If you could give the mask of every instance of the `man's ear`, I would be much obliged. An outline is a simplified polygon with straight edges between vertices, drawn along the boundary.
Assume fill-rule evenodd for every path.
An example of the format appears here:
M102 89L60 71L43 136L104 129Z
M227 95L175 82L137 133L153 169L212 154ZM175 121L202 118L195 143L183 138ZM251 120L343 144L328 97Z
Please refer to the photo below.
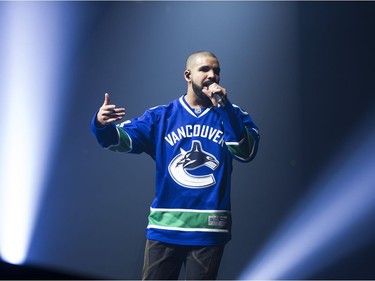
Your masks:
M191 80L190 76L191 74L190 70L185 70L184 75L185 80L189 82Z

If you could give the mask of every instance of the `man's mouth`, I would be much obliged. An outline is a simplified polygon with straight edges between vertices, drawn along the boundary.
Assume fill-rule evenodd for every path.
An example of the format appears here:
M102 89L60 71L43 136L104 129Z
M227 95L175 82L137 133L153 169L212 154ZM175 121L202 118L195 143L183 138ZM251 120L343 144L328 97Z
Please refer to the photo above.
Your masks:
M205 81L203 84L203 87L207 87L207 88L212 84L216 82L212 80L207 80L209 81Z

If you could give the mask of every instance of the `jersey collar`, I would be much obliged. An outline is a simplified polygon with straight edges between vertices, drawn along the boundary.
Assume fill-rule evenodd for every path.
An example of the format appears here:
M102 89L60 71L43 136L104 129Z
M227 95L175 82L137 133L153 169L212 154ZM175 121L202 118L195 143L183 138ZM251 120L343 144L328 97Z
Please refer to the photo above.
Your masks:
M190 106L186 101L185 99L185 95L182 95L179 100L181 104L188 113L197 118L199 118L203 116L209 112L211 108L204 108L200 110L197 110L191 107Z

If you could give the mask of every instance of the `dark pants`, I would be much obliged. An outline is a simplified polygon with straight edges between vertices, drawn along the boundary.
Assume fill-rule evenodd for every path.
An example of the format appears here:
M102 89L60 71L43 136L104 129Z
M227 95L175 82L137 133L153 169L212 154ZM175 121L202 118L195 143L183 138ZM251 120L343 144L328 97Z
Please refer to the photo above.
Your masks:
M216 279L220 263L224 250L224 246L188 246L174 245L152 240L147 240L145 250L144 265L143 267L142 280L177 280L179 276L182 265L185 264L185 280L214 280Z

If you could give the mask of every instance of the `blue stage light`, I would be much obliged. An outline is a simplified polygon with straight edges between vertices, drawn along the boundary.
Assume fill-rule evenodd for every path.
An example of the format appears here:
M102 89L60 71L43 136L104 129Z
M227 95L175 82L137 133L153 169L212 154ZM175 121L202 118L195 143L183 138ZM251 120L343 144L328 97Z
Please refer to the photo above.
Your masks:
M2 37L0 73L2 81L0 86L1 98L1 119L2 135L0 142L0 252L2 259L10 263L17 264L23 263L26 257L44 181L54 139L53 123L56 121L58 110L60 78L59 72L64 58L64 50L61 43L64 42L65 36L62 26L65 10L56 4L47 2L9 2L0 2L1 18L0 33Z
M239 279L265 280L286 279L305 279L323 268L345 256L370 241L374 235L373 228L367 227L373 224L373 218L375 214L375 175L374 171L375 163L375 132L372 127L375 122L373 111L362 127L355 132L343 148L341 153L331 164L313 186L312 193L303 200L271 241L242 274Z

